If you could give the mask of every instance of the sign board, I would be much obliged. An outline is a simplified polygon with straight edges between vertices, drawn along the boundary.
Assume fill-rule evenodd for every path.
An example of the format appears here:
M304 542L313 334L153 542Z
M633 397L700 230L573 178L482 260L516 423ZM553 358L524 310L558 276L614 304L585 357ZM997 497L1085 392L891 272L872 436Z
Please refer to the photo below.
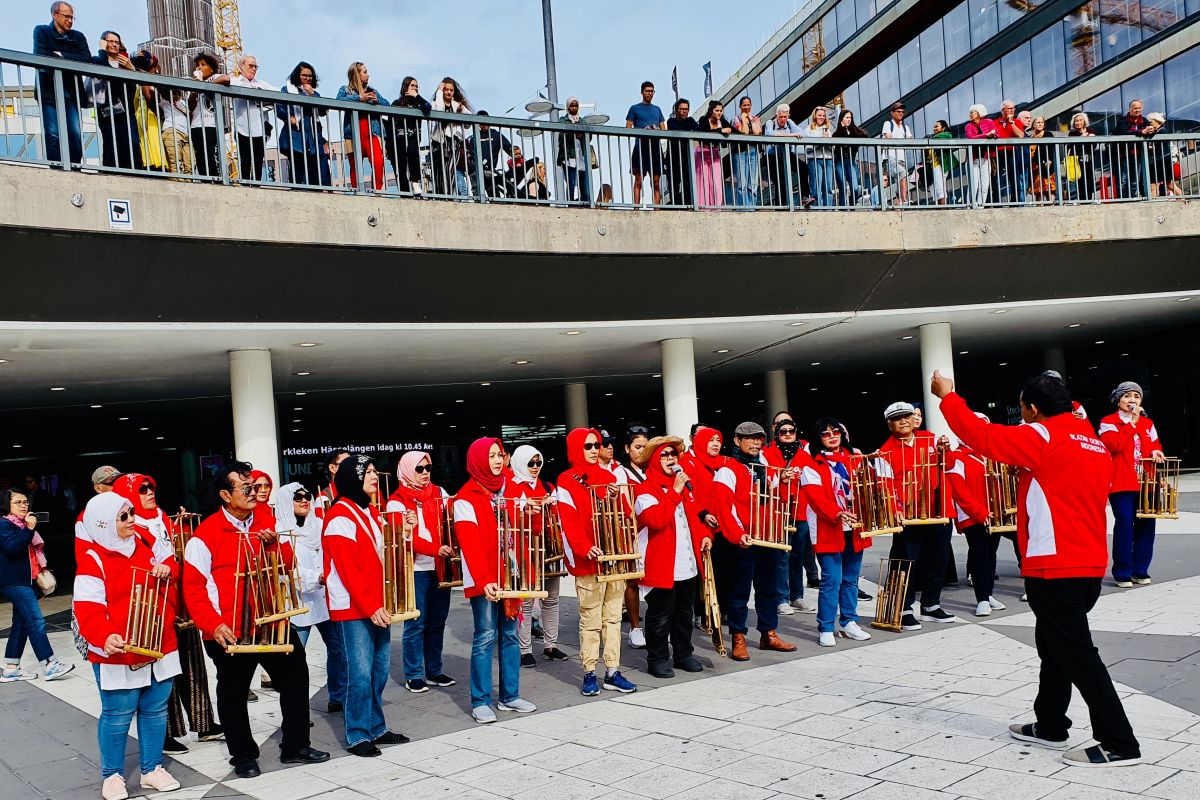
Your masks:
M111 198L107 200L109 228L115 230L132 230L133 228L131 205L128 200L116 199Z

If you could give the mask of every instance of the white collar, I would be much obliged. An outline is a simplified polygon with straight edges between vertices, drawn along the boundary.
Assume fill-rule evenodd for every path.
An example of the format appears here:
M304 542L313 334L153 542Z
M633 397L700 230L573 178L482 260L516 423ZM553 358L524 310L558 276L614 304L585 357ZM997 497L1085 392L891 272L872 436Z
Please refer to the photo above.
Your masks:
M249 533L253 518L253 514L245 520L240 520L235 517L222 505L221 510L227 520L234 528L244 533Z

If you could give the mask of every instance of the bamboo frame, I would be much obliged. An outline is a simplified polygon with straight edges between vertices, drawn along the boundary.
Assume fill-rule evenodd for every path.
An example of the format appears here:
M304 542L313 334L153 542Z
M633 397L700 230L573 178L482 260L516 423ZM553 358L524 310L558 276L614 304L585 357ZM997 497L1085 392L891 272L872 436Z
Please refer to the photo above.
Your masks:
M985 463L985 485L987 505L992 521L989 527L991 533L1015 532L1017 528L1017 515L1018 473L1016 467L987 459Z
M155 578L149 570L133 566L123 650L127 653L137 654L156 660L163 658L163 641L171 579L169 577Z
M186 545L191 539L201 519L201 514L181 512L170 519L175 530L172 542L176 559L181 568L185 562ZM183 595L183 581L179 580L176 587L176 618L175 623L177 630L184 630L195 626L194 620L190 618Z
M290 639L291 618L309 611L308 607L302 605L296 574L295 548L290 562L284 560L280 546L265 548L255 534L240 534L238 561L235 571L234 596L240 604L240 619L235 629L236 643L225 647L229 654L262 653L290 653L293 649ZM280 537L295 536L290 532L279 532Z
M876 604L876 615L870 626L880 629L898 632L902 630L902 619L907 610L905 603L913 565L913 561L898 559L881 559Z
M498 498L495 503L497 538L497 598L502 599L537 599L549 597L545 587L545 515L519 498Z
M392 625L421 616L416 604L414 568L415 558L411 532L404 529L404 512L385 512L381 527L382 543L383 607L390 616Z
M943 489L946 479L946 449L939 444L936 449L936 458L931 460L928 451L917 441L912 448L913 463L911 472L903 471L900 476L901 483L902 515L903 526L916 525L943 524L950 522L943 505Z
M791 551L790 532L795 529L794 518L798 503L798 492L783 493L781 479L785 468L761 464L751 464L752 482L749 509L749 523L747 527L751 545L787 551Z
M721 620L721 613L718 600L711 550L706 550L701 553L703 576L702 582L704 615L704 625L703 630L710 635L715 652L721 656L727 656L727 649L723 640Z
M462 554L454 529L453 516L453 500L444 498L436 501L438 505L438 519L441 526L441 542L451 548L453 555L449 558L443 559L445 579L439 579L439 588L454 588L463 586ZM418 502L418 514L422 513Z
M568 572L566 565L562 528L556 505L550 504L542 506L542 512L545 519L545 552L543 572L546 578L567 576Z
M638 580L644 577L644 570L637 568L640 557L637 546L637 526L634 514L634 495L632 486L625 484L607 484L589 488L592 496L592 533L595 544L603 553L598 559L598 581L602 583L629 580Z
M850 509L858 519L852 526L862 538L899 533L903 527L893 483L888 477L890 470L879 468L885 463L890 465L888 454L878 451L868 455L850 455L848 474L850 486L849 491Z
M1136 517L1140 519L1178 519L1179 482L1181 469L1181 459L1177 457L1167 457L1163 463L1157 463L1151 458L1142 458L1137 466L1139 482L1139 502Z

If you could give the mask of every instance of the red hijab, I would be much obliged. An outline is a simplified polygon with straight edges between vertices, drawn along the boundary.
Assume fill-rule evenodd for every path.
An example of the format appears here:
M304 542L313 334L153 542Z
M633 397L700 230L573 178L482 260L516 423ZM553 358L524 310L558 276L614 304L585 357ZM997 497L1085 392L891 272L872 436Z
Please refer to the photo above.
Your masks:
M134 511L135 516L140 520L153 520L158 518L159 509L149 510L143 507L140 496L140 488L147 483L156 492L156 483L150 476L136 473L127 473L122 475L113 482L113 492L130 503Z
M673 440L661 444L655 448L649 460L643 470L647 481L657 485L669 488L673 486L676 477L674 473L665 470L661 461L661 451L669 447L677 451L677 456L683 455L679 452L679 446Z
M504 483L504 475L494 475L490 469L488 455L492 445L497 443L503 450L503 446L499 438L489 437L483 437L472 443L467 451L466 460L466 469L469 475L473 479L486 490L494 494L500 491Z
M567 435L567 456L573 472L589 479L589 482L602 474L612 476L599 465L598 461L591 464L587 461L584 448L588 436L594 434L598 443L602 441L602 436L598 430L589 428L576 428ZM597 483L605 483L602 478Z
M256 526L263 526L268 529L274 529L276 524L275 516L269 502L258 503L253 510L253 519ZM265 478L270 488L274 488L273 481L268 474L260 470L252 470L250 474L252 484L257 482L260 478Z
M715 456L711 455L707 452L708 446L713 438L720 437L720 433L716 429L705 427L699 427L693 436L692 452L697 461L712 472L721 467L722 457L719 453Z

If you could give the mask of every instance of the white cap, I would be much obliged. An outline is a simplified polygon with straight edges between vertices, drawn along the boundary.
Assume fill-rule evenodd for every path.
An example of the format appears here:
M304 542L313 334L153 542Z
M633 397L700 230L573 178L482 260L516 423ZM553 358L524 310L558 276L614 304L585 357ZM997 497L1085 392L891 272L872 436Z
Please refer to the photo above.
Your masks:
M898 401L888 406L884 412L884 420L888 421L900 418L914 414L916 410L914 406L910 403L902 401Z

